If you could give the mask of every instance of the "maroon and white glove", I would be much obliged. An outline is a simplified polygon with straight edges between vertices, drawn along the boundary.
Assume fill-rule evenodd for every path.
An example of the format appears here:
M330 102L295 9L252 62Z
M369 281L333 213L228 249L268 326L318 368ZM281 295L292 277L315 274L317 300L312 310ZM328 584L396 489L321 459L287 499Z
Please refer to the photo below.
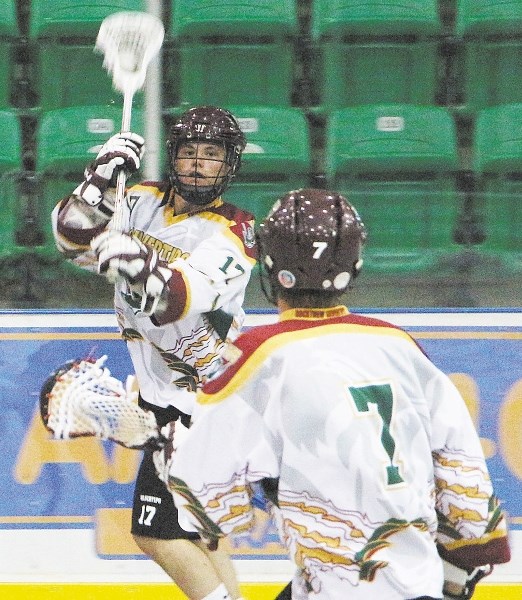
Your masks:
M102 147L93 163L86 168L84 172L85 180L73 191L73 195L78 196L91 206L96 207L110 217L114 211L112 199L105 203L104 193L108 188L115 187L117 174L123 168L129 176L138 170L144 153L144 139L140 135L130 132L114 134Z
M140 311L149 316L164 309L166 305L166 297L168 290L168 282L172 275L172 271L168 267L166 261L160 260L156 251L148 247L136 238L124 233L112 230L106 230L91 241L91 246L98 259L98 270L99 274L115 273L129 283L134 297L141 297Z
M477 584L481 579L489 575L493 570L492 565L486 565L470 570L465 570L454 565L443 559L444 578L443 595L444 600L468 600L472 598Z

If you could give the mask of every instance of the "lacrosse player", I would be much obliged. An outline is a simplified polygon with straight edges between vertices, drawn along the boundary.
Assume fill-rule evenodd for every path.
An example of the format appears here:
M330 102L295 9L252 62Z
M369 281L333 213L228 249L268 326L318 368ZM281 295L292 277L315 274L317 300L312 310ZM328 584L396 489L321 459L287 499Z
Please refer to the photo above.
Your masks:
M202 387L190 430L173 456L168 479L182 518L188 518L207 540L250 527L252 519L252 488L261 482L274 505L273 512L284 544L298 569L291 587L291 600L441 599L446 598L470 598L475 584L495 564L509 561L510 556L505 519L493 491L481 445L466 407L454 384L429 359L407 332L381 320L351 313L340 302L341 295L351 287L362 266L362 250L368 233L354 208L337 192L304 188L286 194L260 225L257 236L259 260L265 272L267 297L279 308L279 323L251 329L235 340L228 367Z
M111 229L117 173L122 168L130 175L139 169L144 147L144 138L132 132L116 134L103 146L94 162L85 169L85 178L69 197L60 202L53 213L56 242L63 254L77 264L117 278L115 289L115 308L122 335L126 341L140 387L139 406L155 415L159 429L171 420L188 427L195 400L195 391L217 367L225 342L237 337L244 318L242 307L245 291L255 260L255 240L252 215L224 201L221 196L236 174L245 145L245 138L234 116L222 108L203 106L187 110L171 127L167 140L169 178L165 181L140 183L129 188L126 193L124 221L129 225L124 233ZM221 549L210 552L197 533L184 531L179 525L172 496L155 472L151 450L146 449L136 482L132 518L132 532L139 547L166 571L191 600L221 600L240 596L231 560Z

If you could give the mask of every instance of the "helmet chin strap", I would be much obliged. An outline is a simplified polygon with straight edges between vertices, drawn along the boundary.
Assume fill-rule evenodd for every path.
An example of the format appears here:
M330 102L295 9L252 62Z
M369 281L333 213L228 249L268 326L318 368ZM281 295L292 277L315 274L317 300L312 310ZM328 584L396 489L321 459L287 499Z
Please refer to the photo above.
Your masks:
M277 286L274 285L273 279L271 273L267 271L263 265L260 265L258 271L260 286L262 292L266 299L270 304L277 305Z

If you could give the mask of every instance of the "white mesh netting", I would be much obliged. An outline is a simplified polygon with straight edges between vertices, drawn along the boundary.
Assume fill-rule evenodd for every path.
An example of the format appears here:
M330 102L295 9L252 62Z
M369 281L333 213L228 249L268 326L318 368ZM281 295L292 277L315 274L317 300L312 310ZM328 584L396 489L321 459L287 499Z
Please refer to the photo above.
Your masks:
M147 442L158 437L157 423L153 413L141 409L128 395L121 381L112 376L109 370L103 366L108 356L103 356L96 361L84 360L75 363L66 371L58 377L48 396L48 416L47 427L56 439L64 439L88 435L96 436L102 439L115 441L131 448L142 448Z
M104 66L108 72L112 74L114 87L121 92L137 91L144 85L147 67L151 60L160 50L164 36L164 29L161 20L149 13L122 11L109 16L102 23L96 41L96 49L104 54Z

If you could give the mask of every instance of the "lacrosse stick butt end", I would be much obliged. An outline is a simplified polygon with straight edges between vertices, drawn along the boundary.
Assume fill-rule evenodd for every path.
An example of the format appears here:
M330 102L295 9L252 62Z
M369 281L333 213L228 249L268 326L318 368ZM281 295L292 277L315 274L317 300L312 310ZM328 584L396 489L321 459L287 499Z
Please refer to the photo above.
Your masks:
M106 279L107 279L110 284L114 285L118 282L119 278L119 275L117 270L113 268L109 268L105 274Z

